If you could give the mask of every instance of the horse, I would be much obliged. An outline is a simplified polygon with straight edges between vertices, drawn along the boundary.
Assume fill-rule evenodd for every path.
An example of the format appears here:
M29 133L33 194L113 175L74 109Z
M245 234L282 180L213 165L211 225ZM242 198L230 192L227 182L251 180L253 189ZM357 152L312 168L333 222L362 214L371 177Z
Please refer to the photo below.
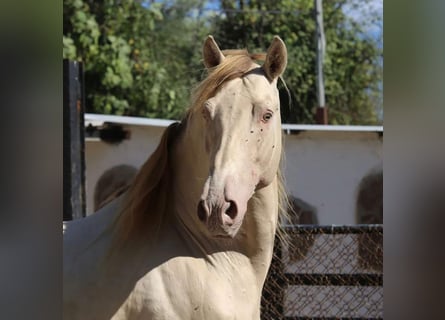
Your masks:
M63 312L64 319L155 319L260 319L260 304L262 290L271 261L278 222L285 195L280 168L282 153L282 135L279 98L277 82L287 66L287 50L283 41L276 35L264 55L254 55L245 50L221 50L212 36L207 36L201 52L208 75L192 92L190 106L182 120L174 123L166 129L157 148L141 168L127 192L107 204L96 213L85 218L64 223Z

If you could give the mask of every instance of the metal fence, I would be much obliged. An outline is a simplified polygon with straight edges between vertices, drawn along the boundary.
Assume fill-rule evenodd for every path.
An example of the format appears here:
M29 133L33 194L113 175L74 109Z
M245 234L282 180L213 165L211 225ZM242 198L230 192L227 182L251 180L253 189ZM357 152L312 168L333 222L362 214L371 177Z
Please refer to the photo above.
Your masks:
M306 226L300 225L286 227L287 240L283 242L277 239L271 267L264 287L262 301L262 320L276 319L383 319L383 225L331 226Z

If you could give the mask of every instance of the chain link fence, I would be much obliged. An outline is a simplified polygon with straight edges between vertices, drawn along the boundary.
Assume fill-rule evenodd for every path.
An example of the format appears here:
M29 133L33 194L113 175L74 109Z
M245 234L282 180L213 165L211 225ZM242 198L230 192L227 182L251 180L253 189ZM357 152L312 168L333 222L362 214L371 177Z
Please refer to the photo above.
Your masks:
M293 319L383 319L383 225L329 226L298 225L285 227L287 238L284 243L277 239L271 267L264 287L262 301L262 320L278 319L288 320Z

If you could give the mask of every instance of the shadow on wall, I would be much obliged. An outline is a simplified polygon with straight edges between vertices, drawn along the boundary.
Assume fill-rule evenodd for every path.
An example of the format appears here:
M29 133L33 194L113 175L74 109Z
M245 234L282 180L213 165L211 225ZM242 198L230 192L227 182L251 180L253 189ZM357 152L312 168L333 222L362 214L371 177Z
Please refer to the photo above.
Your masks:
M94 192L94 211L97 211L111 201L125 192L128 188L136 175L138 170L132 166L123 164L115 166L105 171L100 177L96 184Z
M289 210L290 219L289 224L294 225L318 225L318 220L316 210L316 208L304 201L291 195L289 198L290 207ZM291 261L295 262L303 259L306 257L309 250L314 243L315 239L317 235L313 234L298 233L294 233L290 235L291 247L289 251L289 257Z
M381 168L373 170L362 179L358 187L356 203L356 222L359 224L383 224L383 173ZM383 236L380 234L359 234L358 261L361 268L379 271L383 271Z

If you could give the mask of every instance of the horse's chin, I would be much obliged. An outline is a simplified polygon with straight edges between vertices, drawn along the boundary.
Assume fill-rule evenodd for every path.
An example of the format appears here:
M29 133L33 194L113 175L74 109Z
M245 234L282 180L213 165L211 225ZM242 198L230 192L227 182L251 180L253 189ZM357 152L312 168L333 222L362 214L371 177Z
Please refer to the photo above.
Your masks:
M221 232L211 235L216 239L232 239L236 237L237 233L238 230L229 230L227 231Z
M228 240L233 239L237 236L238 232L239 232L240 226L236 225L232 226L227 226L221 225L216 228L207 229L208 232L210 237L214 239L224 239Z

